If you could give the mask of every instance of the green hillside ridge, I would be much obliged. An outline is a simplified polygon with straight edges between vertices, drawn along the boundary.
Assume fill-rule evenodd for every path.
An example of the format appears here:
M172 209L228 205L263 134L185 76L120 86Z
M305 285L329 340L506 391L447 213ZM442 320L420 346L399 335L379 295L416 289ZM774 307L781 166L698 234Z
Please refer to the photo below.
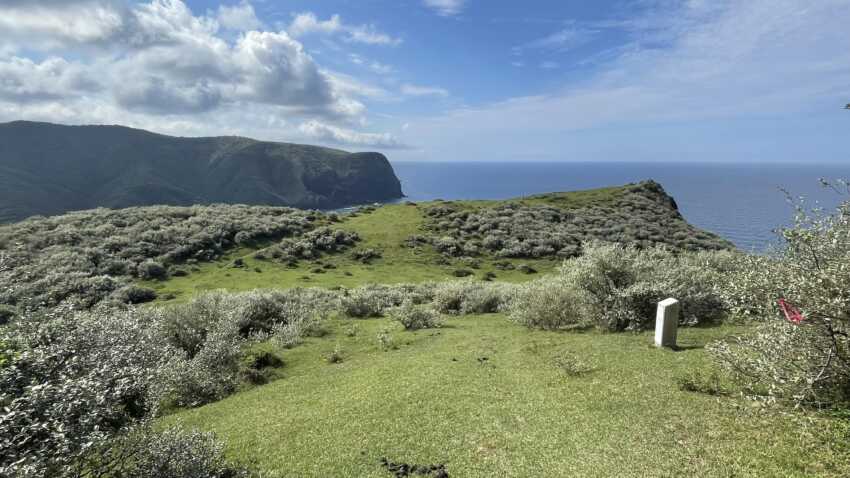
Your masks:
M552 193L510 200L488 201L440 201L386 205L361 209L357 214L340 216L340 222L332 224L334 228L357 233L361 239L352 251L373 250L381 255L365 263L352 257L351 253L331 253L289 265L273 258L274 246L244 247L230 251L222 260L193 266L186 275L163 281L146 281L143 285L157 290L161 298L183 300L201 291L220 289L243 291L259 288L321 287L352 287L372 283L408 283L454 279L460 276L510 282L522 282L559 268L563 259L580 254L580 243L590 240L609 240L646 247L662 244L675 250L704 250L733 249L732 244L711 233L693 227L684 220L673 201L657 183L649 181L633 185L569 192ZM439 228L439 222L430 215L434 210L476 212L480 215L508 208L517 214L500 217L504 233L519 236L527 243L557 244L563 241L570 254L560 254L553 248L507 255L481 246L482 234L458 228ZM552 220L554 208L558 222L524 220L523 213L547 212ZM441 246L447 242L460 245L451 251ZM472 251L463 251L462 243L475 245ZM510 221L516 221L522 226L512 230Z
M402 198L400 183L386 157L379 153L354 153L314 146L259 141L240 137L186 138L168 136L120 126L69 126L21 121L0 124L0 223L18 220L35 215L50 215L99 207L117 208L152 205L186 205L219 203L288 206L307 208L332 208Z

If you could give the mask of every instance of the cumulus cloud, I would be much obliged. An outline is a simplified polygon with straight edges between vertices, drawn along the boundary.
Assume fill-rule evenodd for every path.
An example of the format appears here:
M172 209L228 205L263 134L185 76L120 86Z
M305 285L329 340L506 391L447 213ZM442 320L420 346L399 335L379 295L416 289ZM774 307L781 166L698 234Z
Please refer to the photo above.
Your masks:
M333 15L327 20L319 20L313 12L306 12L295 15L287 30L290 36L297 38L311 34L342 34L344 41L374 45L388 45L393 46L401 44L402 40L381 32L373 25L348 25L344 23L339 15Z
M461 13L467 0L423 0L424 5L434 10L438 15L445 16L453 16Z
M71 63L61 58L52 57L38 63L27 58L13 57L7 60L0 60L0 100L4 100L16 102L40 102L65 98L71 95L85 94L96 91L100 86L95 78L90 75L85 67L77 63Z
M97 43L106 43L111 39L122 34L127 28L127 8L122 4L109 0L11 0L0 3L0 44L10 48L23 41L29 48L44 48L57 49L69 46Z
M254 131L268 139L284 139L282 135L292 136L293 128L279 129L288 119L296 123L314 120L333 128L334 123L345 125L365 124L366 107L357 97L380 97L386 92L321 68L297 40L285 31L263 31L252 6L245 1L197 16L180 0L151 0L141 3L126 3L115 0L2 0L0 9L0 120L27 118L69 122L120 123L180 134L231 132L244 127L243 135ZM392 141L374 133L358 139L373 138L375 144ZM26 57L33 51L42 53L43 61ZM222 33L223 29L242 32L236 38ZM348 133L357 133L340 128L337 143ZM343 26L350 35L357 29ZM231 121L245 122L233 127Z
M299 126L299 130L307 137L322 142L349 146L362 147L394 148L401 149L408 147L402 143L389 133L363 133L330 125L314 120L304 123Z
M257 17L253 6L248 2L243 0L241 3L230 6L223 5L219 6L217 18L219 24L223 27L231 30L240 31L256 30L262 28L263 24Z

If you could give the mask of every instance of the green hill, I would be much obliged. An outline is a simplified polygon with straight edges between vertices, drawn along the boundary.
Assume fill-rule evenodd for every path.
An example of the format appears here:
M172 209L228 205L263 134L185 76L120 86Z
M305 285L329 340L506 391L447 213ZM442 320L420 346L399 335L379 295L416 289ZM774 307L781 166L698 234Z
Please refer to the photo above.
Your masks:
M73 126L17 121L0 125L0 222L8 222L34 215L54 215L69 211L103 207L116 208L151 205L181 205L230 203L317 208L334 208L402 197L400 183L386 157L378 153L350 153L339 150L305 145L265 142L239 137L184 138L167 136L119 126Z

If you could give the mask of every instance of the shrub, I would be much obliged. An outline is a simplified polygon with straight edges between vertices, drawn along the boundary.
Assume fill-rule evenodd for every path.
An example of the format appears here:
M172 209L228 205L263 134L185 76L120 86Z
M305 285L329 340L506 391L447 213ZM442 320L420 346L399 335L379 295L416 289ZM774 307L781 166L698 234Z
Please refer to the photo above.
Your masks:
M509 318L513 321L531 328L537 328L552 330L581 327L585 327L591 324L591 318L586 314L582 298L576 290L562 280L555 278L543 278L521 286L517 290L509 307Z
M437 284L434 289L433 304L437 311L448 314L491 313L500 311L509 296L509 286L470 281L454 281Z
M223 446L213 433L207 433L175 426L158 432L147 426L135 430L123 436L110 447L99 451L96 455L89 457L87 465L95 470L110 470L109 476L119 476L129 478L146 478L150 477L173 478L236 478L249 476L249 472L245 469L227 462L224 457Z
M645 329L652 326L657 303L667 297L675 297L682 305L682 322L693 324L717 320L725 314L726 310L719 294L714 286L717 274L708 268L708 262L684 253L676 255L664 248L639 249L635 247L601 243L588 243L582 256L565 262L560 274L567 286L578 291L588 314L596 320L599 327L612 331Z
M369 264L372 260L381 258L382 254L378 251L369 247L368 249L357 250L353 251L351 255L353 259L361 262L365 264Z
M404 294L402 290L397 287L373 285L366 286L346 291L341 300L343 312L350 317L361 318L379 317L390 307L400 305L404 298Z
M140 278L144 280L162 280L167 278L167 270L161 263L149 260L138 265L137 273Z
M61 307L48 313L27 314L26 318L0 330L0 341L15 351L6 365L0 369L0 426L0 476L38 476L63 474L75 468L91 448L106 445L112 437L155 413L158 400L155 388L160 369L171 352L159 336L151 317L144 312L132 310L121 312L100 310L85 314Z
M128 285L114 292L113 297L118 301L125 304L139 304L154 301L157 297L157 293L152 289L134 285Z
M442 323L440 314L430 306L422 305L416 305L409 301L405 301L401 306L392 309L389 314L391 319L397 321L402 324L405 330L415 330L440 327Z
M10 306L0 304L0 325L4 325L12 321L18 314L16 309Z
M701 369L695 369L686 374L677 376L676 381L678 388L683 391L699 393L716 396L721 395L727 395L731 392L727 387L725 378L717 370L713 370L706 372Z
M385 327L378 331L377 335L377 339L380 349L386 352L386 351L396 348L393 338L391 334L391 328Z
M787 402L820 407L847 407L850 402L850 298L850 267L850 202L844 202L832 216L819 211L806 211L799 206L794 226L782 231L785 246L770 257L762 259L740 258L735 267L742 274L727 276L727 282L721 284L726 300L739 310L761 317L766 323L753 332L713 344L710 349L719 364L744 386L751 396L769 401ZM784 301L788 318L784 317L777 306L780 299Z

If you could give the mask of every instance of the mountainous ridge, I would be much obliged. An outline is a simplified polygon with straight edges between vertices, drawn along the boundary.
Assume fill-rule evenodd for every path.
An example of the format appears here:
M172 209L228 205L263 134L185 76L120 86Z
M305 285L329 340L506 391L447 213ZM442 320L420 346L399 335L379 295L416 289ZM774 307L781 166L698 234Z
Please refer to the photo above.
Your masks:
M261 141L235 136L189 138L169 136L122 126L70 126L22 121L0 124L0 222L14 221L34 215L53 215L69 211L102 207L115 208L161 204L178 205L236 203L307 208L329 208L394 199L403 196L399 181L386 157L378 152L354 153L317 146Z

